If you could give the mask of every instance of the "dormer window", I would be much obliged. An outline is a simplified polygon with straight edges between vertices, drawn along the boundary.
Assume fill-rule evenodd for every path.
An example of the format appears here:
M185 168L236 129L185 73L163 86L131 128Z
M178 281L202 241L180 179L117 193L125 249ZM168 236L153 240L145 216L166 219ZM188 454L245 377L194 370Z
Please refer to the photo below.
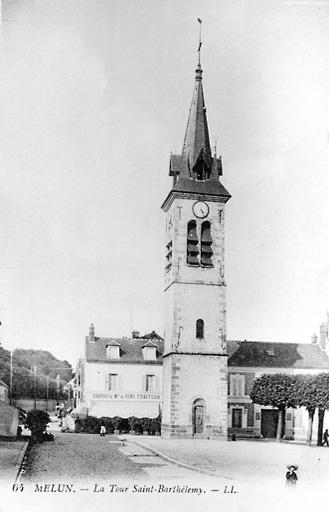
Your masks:
M209 180L210 178L210 169L204 155L204 152L203 147L200 152L199 156L194 166L193 170L195 179L198 181L202 181Z
M142 347L143 359L147 361L152 361L156 360L156 345L152 342L148 342Z
M120 345L116 342L114 341L106 345L106 358L109 359L119 359L120 357Z

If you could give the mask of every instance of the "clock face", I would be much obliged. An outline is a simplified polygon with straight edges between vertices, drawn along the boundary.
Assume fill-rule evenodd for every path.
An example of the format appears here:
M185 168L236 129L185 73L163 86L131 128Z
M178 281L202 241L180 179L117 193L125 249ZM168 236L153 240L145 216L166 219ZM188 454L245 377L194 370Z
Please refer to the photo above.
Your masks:
M196 217L200 218L204 218L208 216L209 212L209 207L206 203L201 201L197 201L193 206L193 212Z

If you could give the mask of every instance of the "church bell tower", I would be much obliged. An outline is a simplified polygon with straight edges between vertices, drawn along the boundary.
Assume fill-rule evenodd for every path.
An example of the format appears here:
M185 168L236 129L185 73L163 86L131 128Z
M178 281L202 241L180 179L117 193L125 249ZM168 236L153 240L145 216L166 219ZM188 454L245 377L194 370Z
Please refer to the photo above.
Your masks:
M201 42L199 48L199 62L196 70L194 91L183 145L182 154L170 156L169 174L173 180L172 187L162 206L166 216L165 305L165 346L163 358L163 391L162 436L166 438L179 438L201 437L227 439L227 360L226 337L226 293L224 251L225 204L231 197L220 181L222 174L222 161L211 150L202 82L202 71L200 61Z

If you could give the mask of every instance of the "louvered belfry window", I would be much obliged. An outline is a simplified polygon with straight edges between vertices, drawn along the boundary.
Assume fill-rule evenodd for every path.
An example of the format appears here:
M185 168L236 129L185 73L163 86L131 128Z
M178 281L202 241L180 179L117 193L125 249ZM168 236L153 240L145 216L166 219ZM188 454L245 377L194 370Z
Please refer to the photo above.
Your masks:
M169 241L167 245L166 246L166 269L167 271L171 268L172 264L172 241Z
M187 232L187 263L193 265L199 265L199 239L197 233L197 225L195 220L188 221Z
M201 263L203 266L207 266L209 267L213 265L212 262L212 256L213 254L212 247L211 226L209 221L206 221L202 223L201 230Z

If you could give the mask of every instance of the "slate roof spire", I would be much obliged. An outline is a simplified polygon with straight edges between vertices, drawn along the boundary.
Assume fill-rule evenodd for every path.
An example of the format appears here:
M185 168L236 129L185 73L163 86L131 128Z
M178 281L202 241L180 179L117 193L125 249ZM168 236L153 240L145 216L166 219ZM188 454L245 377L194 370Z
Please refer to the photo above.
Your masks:
M202 43L201 38L201 25L202 21L199 17L200 30L198 52L198 64L195 73L195 85L191 104L187 126L184 141L182 153L183 158L188 161L189 168L192 170L201 154L211 169L211 152L209 134L204 96L202 82L202 75L203 71L201 67L201 47Z
M170 154L169 175L173 177L173 182L171 191L168 195L162 206L164 209L173 192L182 193L195 193L200 196L213 195L220 196L222 202L228 201L231 195L220 182L220 178L223 173L222 159L217 157L216 150L212 156L202 81L203 71L201 65L201 26L202 20L198 19L200 26L200 34L198 52L198 61L197 68L195 72L195 82L192 100L181 154Z

